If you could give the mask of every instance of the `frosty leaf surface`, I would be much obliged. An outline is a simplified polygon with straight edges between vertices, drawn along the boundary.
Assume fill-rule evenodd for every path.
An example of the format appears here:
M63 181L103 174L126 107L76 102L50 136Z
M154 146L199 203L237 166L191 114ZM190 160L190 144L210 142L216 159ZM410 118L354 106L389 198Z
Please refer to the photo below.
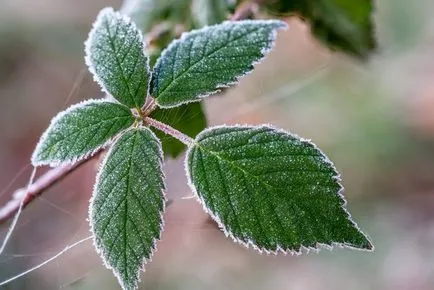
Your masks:
M156 246L156 242L160 237L163 223L162 218L165 202L165 198L163 194L164 186L162 167L162 159L161 144L152 132L147 128L138 128L129 130L118 139L108 153L99 171L90 206L90 221L96 247L108 268L112 269L124 289L136 289L139 278L139 272L145 262L149 261Z
M299 253L303 248L316 249L320 245L328 246L339 245L362 249L372 249L371 243L351 219L349 213L344 209L345 201L340 194L342 190L338 173L330 161L314 144L285 132L266 126L251 127L233 126L207 129L196 137L196 144L188 152L186 162L190 183L206 209L228 236L247 246L251 245L260 251L273 252L292 252Z
M190 103L178 107L165 109L158 108L151 114L151 118L158 120L178 130L191 137L195 137L199 133L206 128L207 124L206 117L202 107L202 103ZM186 147L184 144L175 138L156 129L152 129L156 136L161 140L165 157L169 156L175 158L185 151Z
M247 20L234 22L229 21L222 24L211 26L183 34L180 39L173 41L164 51L154 67L150 85L150 93L161 107L174 107L185 103L197 101L201 98L217 92L221 89L235 83L240 77L253 70L253 64L261 60L272 46L274 42L277 29L287 27L284 22L273 20L264 21L260 20Z
M129 108L119 104L101 100L90 100L72 106L52 119L51 123L40 139L32 156L32 164L36 166L49 164L54 166L63 163L69 163L74 162L90 154L101 147L117 134L132 125L134 121L134 117Z
M143 106L147 94L149 75L147 59L143 51L143 46L141 33L130 19L116 12L111 8L104 8L99 14L86 42L86 61L92 74L105 91L110 94L120 102L131 108L139 108Z

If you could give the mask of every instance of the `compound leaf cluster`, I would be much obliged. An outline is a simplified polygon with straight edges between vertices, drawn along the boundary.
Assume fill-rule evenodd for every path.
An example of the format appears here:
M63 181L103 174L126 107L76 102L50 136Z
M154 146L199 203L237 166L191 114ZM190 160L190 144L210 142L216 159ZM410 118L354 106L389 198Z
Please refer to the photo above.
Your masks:
M35 166L73 163L92 154L104 146L111 146L99 169L90 206L90 223L96 247L107 267L112 269L123 289L137 289L140 269L152 256L163 227L163 214L165 205L163 164L163 149L170 156L176 157L188 146L186 165L190 185L205 208L228 236L243 244L265 252L300 252L303 248L316 249L321 245L329 247L337 245L370 250L372 245L346 212L338 173L326 156L312 143L280 130L267 126L227 126L211 128L198 133L207 125L200 102L201 98L233 84L241 77L253 69L253 65L264 57L274 42L276 31L286 26L282 21L252 21L227 22L184 34L180 39L173 41L162 54L154 69L150 71L142 40L142 34L129 18L108 8L101 10L86 43L86 60L92 73L103 89L114 97L114 101L103 100L90 100L71 107L54 118L37 145L31 160ZM183 133L194 136L199 133L195 140ZM181 145L174 137L185 143Z
M184 0L125 0L122 5L121 12L129 16L141 31L144 39L151 38L152 31L161 21L175 21L178 19L186 20L185 11L190 11L188 1ZM163 122L181 131L190 136L195 136L207 127L207 120L201 103L192 103L174 108L159 108L152 113L150 117ZM164 155L168 157L176 158L185 151L186 146L176 139L157 130L153 130L156 135L161 139ZM153 67L153 60L157 60L161 53L161 50L167 45L166 42L170 42L175 33L165 34L164 41L160 39L156 42L149 45L153 48L147 49L145 46L145 52L149 55L150 63ZM219 1L224 2L223 0L215 1L206 0L204 4L210 4L214 7ZM221 21L217 21L213 23L206 24L215 24ZM193 4L194 7L198 6Z

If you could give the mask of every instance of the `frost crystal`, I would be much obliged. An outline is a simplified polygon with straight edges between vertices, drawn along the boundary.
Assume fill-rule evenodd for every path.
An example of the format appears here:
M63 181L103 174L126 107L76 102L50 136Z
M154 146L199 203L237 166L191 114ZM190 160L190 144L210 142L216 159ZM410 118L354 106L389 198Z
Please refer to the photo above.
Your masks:
M117 140L108 153L100 168L90 206L90 222L96 247L108 268L112 269L124 289L136 289L139 278L139 272L144 263L151 259L152 254L156 247L156 242L160 237L163 225L162 215L165 205L165 198L163 194L164 186L162 167L162 157L161 144L154 134L147 128L137 128L129 130Z
M226 127L209 128L196 137L197 144L189 150L186 160L186 167L191 186L204 206L206 211L215 219L226 235L243 244L268 253L284 252L299 253L303 249L316 249L321 245L328 247L335 245L371 250L372 244L351 219L349 214L344 208L345 201L342 195L339 175L331 162L315 145L294 135L266 126L238 126Z
M255 20L233 22L229 21L216 25L183 34L181 38L172 42L163 52L154 69L150 85L150 94L156 99L159 106L164 107L173 107L185 103L197 101L201 98L216 93L220 89L236 83L238 79L253 69L253 64L261 60L272 46L275 39L276 30L286 27L285 22L272 20L267 21Z
M62 163L72 163L89 155L105 145L110 139L123 130L132 125L134 121L134 117L131 113L130 109L122 105L103 100L89 100L72 106L52 119L51 123L40 139L33 154L31 159L34 166L47 165L56 166Z
M95 79L102 87L106 92L112 95L120 102L132 108L140 108L144 103L148 88L149 70L147 57L144 55L142 37L140 32L129 18L118 13L114 12L112 8L105 8L100 12L85 44L86 62Z

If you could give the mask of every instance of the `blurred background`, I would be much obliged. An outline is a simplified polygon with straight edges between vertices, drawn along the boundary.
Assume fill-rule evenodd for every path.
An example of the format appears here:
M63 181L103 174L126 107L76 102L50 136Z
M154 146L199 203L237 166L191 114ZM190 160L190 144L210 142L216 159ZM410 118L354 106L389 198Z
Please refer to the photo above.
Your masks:
M434 19L432 15L434 2L427 0L378 0L375 15L380 50L366 63L332 52L313 39L305 24L289 17L290 29L279 34L276 48L254 72L243 79L238 87L207 100L205 105L209 124L270 123L312 140L319 145L342 172L349 209L363 230L370 235L376 247L375 252L370 253L340 249L298 256L265 256L232 243L208 219L195 199L181 199L190 195L183 169L183 158L167 161L165 166L168 188L167 196L175 201L166 212L166 227L153 260L142 275L142 289L434 289ZM120 7L122 1L106 0L14 0L0 0L0 203L6 203L14 189L25 186L31 171L29 159L39 136L57 112L80 100L103 96L87 71L83 57L83 43L99 10L106 6ZM88 204L98 162L91 161L48 191L25 210L5 252L0 257L0 282L46 260L67 246L89 235L87 216ZM3 289L120 289L112 273L103 266L90 240L67 251L64 255L34 272L7 285ZM4 236L7 229L5 225L0 228L0 237Z

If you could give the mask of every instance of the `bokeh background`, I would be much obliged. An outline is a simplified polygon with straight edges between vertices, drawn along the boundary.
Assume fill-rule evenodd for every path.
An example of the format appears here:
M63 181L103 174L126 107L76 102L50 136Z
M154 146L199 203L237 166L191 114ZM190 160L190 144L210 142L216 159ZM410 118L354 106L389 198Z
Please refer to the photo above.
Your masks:
M270 123L313 140L324 150L342 172L349 209L362 228L370 235L376 247L373 253L338 249L299 256L265 256L234 244L223 235L207 217L194 199L182 199L191 196L183 170L183 157L165 162L169 198L175 200L166 212L166 227L153 260L142 275L141 289L420 289L434 289L434 19L432 15L434 2L427 0L378 0L375 18L380 49L366 64L330 51L312 38L306 25L295 19L287 19L291 28L279 35L276 50L236 87L205 101L209 124ZM5 203L15 189L25 185L31 171L29 159L36 142L52 116L69 105L90 97L103 96L85 68L83 57L83 43L98 11L105 6L121 7L120 0L0 0L0 203ZM6 250L0 257L0 281L22 272L56 254L65 247L89 235L87 216L88 203L98 162L92 161L51 189L25 210ZM89 241L73 248L49 264L7 285L2 289L119 289L116 279L104 267ZM1 226L0 237L4 237L7 227Z

